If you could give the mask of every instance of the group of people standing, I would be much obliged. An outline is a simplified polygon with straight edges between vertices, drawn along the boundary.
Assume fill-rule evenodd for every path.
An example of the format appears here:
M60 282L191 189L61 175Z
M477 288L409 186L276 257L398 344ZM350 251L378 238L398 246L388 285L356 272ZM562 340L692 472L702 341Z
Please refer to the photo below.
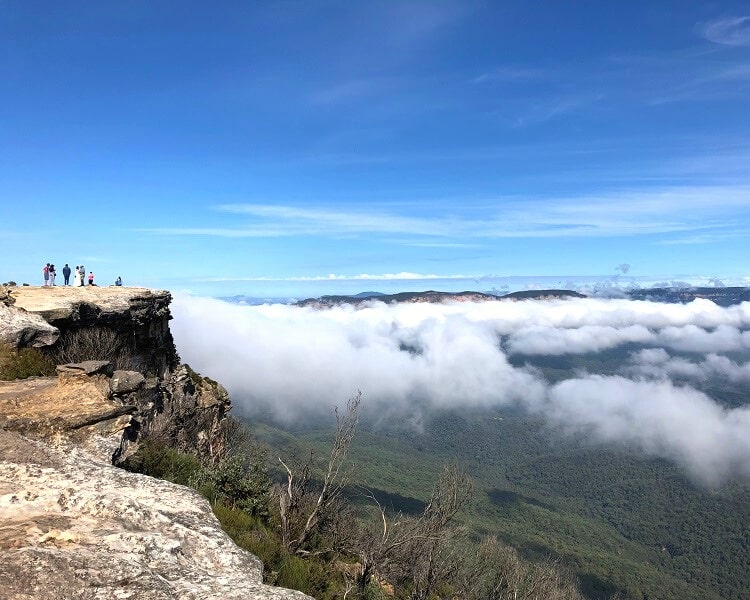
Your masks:
M43 272L44 286L55 286L56 270L54 264L48 263L43 267ZM74 286L84 286L86 279L86 273L84 265L75 266ZM70 285L70 278L72 271L67 262L62 270L64 281L64 285ZM94 285L94 276L93 272L89 272L88 277L88 285Z

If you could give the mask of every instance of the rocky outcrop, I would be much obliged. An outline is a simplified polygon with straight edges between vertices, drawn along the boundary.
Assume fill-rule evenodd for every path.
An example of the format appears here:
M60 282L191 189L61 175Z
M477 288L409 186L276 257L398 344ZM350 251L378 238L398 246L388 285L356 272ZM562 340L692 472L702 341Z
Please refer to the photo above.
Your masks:
M212 460L223 454L225 441L223 425L231 407L229 395L221 385L194 372L186 365L180 365L165 381L144 377L140 372L115 370L108 361L88 361L81 363L57 366L58 378L35 378L0 383L0 427L38 437L62 436L88 449L102 460L117 464L134 452L143 435L157 437L171 447Z
M121 470L94 459L75 445L36 442L20 435L0 430L0 589L3 598L46 600L112 599L190 599L301 600L309 597L302 593L263 585L259 559L237 547L222 531L206 500L188 488Z
M228 392L217 382L199 375L187 365L180 365L170 376L164 385L165 399L162 410L157 419L169 424L169 431L174 432L170 440L171 446L183 451L197 451L199 455L212 458L223 455L225 440L223 433L223 425L231 406Z
M225 439L223 427L231 402L223 386L179 364L168 324L170 294L130 288L13 288L0 295L1 331L14 332L2 338L15 347L34 345L54 351L64 342L96 359L58 365L56 375L0 383L0 597L26 599L209 599L304 599L303 593L262 585L262 566L256 557L238 548L221 530L207 502L192 490L113 467L136 449L144 435L156 436L176 449L192 452L210 460L223 454ZM110 355L124 347L142 369L116 368Z
M59 378L34 378L3 383L0 387L0 427L34 437L48 439L61 437L88 449L100 459L112 463L123 451L124 433L135 425L138 408L135 402L129 401L124 402L114 397L110 390L111 364L103 361L91 361L78 365L58 366Z
M94 440L97 456L118 462L132 453L145 435L155 435L174 448L211 459L221 455L224 448L223 425L231 406L228 394L218 383L200 376L185 365L180 365L169 326L171 295L165 291L117 287L42 287L2 288L0 332L8 332L4 339L13 346L37 345L52 356L84 361L58 366L58 378L0 384L0 425L18 431L44 436L58 433L77 440ZM137 368L116 368L115 362Z
M40 320L58 331L58 337L38 338L32 345L24 342L13 345L23 346L28 345L44 346L61 345L88 330L110 331L125 345L133 360L144 373L163 377L180 362L168 324L171 317L169 306L171 299L169 292L142 288L116 287L84 287L58 286L54 287L27 287L5 288L16 312Z
M60 333L58 329L45 321L41 316L14 309L0 302L0 341L15 347L36 347L51 346L58 340Z

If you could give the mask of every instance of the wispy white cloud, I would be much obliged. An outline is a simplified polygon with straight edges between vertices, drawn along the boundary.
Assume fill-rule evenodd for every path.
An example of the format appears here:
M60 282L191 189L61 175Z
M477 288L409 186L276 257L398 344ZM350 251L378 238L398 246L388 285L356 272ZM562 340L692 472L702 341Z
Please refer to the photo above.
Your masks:
M282 205L234 204L216 206L217 211L278 220L294 227L322 233L345 234L361 232L380 233L405 233L442 236L450 234L452 219L442 218L414 217L384 212L351 211L322 208L306 208Z
M532 67L500 66L481 74L472 79L471 82L477 84L497 82L507 82L518 83L528 81L536 81L548 77L549 73L544 69Z
M397 84L397 80L390 78L367 78L363 79L358 79L337 83L325 88L322 88L314 92L311 96L311 100L317 104L328 104L332 105L355 101L360 101L367 98L391 92Z
M673 239L667 239L659 240L655 243L661 245L692 245L709 244L742 237L750 237L750 230L744 229L734 229L736 230L718 231L710 231L684 237L680 237Z
M276 229L265 227L250 227L236 228L214 227L164 227L162 228L143 228L135 229L136 232L158 235L173 236L203 236L210 237L243 238L252 237L256 238L289 236L292 235L308 235L315 232L301 229L295 231L288 227L281 229Z
M377 20L383 19L385 27L378 33L385 38L385 42L397 48L405 49L424 44L435 37L441 31L462 19L470 10L470 3L451 0L440 2L416 0L408 0L403 2L389 3L375 3L378 12L382 11L381 15L374 15Z
M474 248L481 247L481 244L472 243L452 242L429 241L401 240L388 240L392 243L410 247L427 248Z
M700 28L700 33L706 39L717 44L732 46L750 46L750 16L732 16L713 20L704 24Z
M554 118L590 107L603 99L603 95L598 95L594 96L576 95L570 95L563 97L556 98L551 102L546 102L533 107L527 112L516 117L513 124L514 127L524 127L548 121Z
M470 79L477 92L496 96L498 107L493 113L501 116L514 111L519 114L509 120L512 126L519 127L544 123L552 119L595 110L614 112L641 106L655 106L678 102L715 101L740 97L748 80L748 58L713 47L707 50L704 45L698 49L691 47L666 51L592 58L584 64L559 63L552 67L501 66L486 71ZM750 46L750 15L716 20L698 27L698 33L704 38L725 46ZM517 95L523 99L524 112L514 100Z
M475 280L477 276L456 274L450 275L426 274L407 272L400 272L396 273L348 275L344 274L332 274L317 276L306 276L277 278L271 277L218 277L204 278L193 280L203 282L223 282L236 281L259 282L311 282L334 281L371 281L446 280Z
M324 236L333 237L379 234L421 236L425 242L471 243L482 239L505 238L559 238L650 235L676 233L711 234L718 240L724 231L735 236L747 234L736 229L737 219L750 217L750 186L698 186L640 190L565 198L543 199L509 197L474 205L457 200L463 207L463 215L456 215L448 208L431 208L428 213L422 205L405 203L385 211L377 205L358 211L334 207L306 208L288 205L262 204L229 204L216 207L217 212L246 216L249 223L230 227L175 227L140 229L158 235L192 235L226 237Z

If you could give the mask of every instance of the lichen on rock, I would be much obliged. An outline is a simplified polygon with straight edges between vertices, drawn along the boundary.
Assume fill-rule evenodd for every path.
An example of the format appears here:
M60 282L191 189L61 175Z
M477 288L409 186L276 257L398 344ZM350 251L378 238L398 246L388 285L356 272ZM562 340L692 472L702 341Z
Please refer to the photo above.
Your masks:
M257 558L237 547L221 529L207 501L189 488L121 470L94 459L75 445L42 443L0 429L0 540L0 589L4 598L46 600L133 598L138 599L234 599L301 600L309 597L301 593L262 584L262 565Z

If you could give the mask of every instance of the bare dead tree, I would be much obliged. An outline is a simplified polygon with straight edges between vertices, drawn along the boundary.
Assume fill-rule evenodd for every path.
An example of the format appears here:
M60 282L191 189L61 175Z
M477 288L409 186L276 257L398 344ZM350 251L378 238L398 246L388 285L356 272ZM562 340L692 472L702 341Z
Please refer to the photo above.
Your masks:
M335 506L348 479L348 473L344 471L347 456L358 424L361 399L361 391L348 400L345 413L341 416L336 408L336 432L328 460L319 489L314 494L312 486L312 460L303 468L297 478L287 464L279 457L280 462L287 472L287 483L279 491L279 502L282 542L289 552L300 554L309 553L304 547L321 523L330 518L331 509Z
M360 560L361 568L358 582L361 594L377 575L385 576L391 582L401 584L409 583L413 599L429 598L432 592L438 584L451 579L459 564L453 541L462 531L453 526L452 522L458 511L470 501L473 493L473 483L465 473L454 465L445 468L434 489L430 499L422 514L416 517L410 517L399 514L390 520L383 507L371 492L367 495L377 508L379 524L372 523L364 528L359 537L356 552Z
M462 600L583 600L583 596L580 592L574 578L559 560L550 559L533 563L523 560L515 549L499 542L494 538L487 538L475 551L467 552L463 562L464 567L456 581L456 598Z
M455 552L455 539L459 532L451 524L458 512L469 503L473 495L473 483L470 477L456 465L451 465L444 468L443 472L434 489L431 499L418 521L415 535L406 558L406 566L412 581L411 600L426 600L440 583L452 580L460 565Z

